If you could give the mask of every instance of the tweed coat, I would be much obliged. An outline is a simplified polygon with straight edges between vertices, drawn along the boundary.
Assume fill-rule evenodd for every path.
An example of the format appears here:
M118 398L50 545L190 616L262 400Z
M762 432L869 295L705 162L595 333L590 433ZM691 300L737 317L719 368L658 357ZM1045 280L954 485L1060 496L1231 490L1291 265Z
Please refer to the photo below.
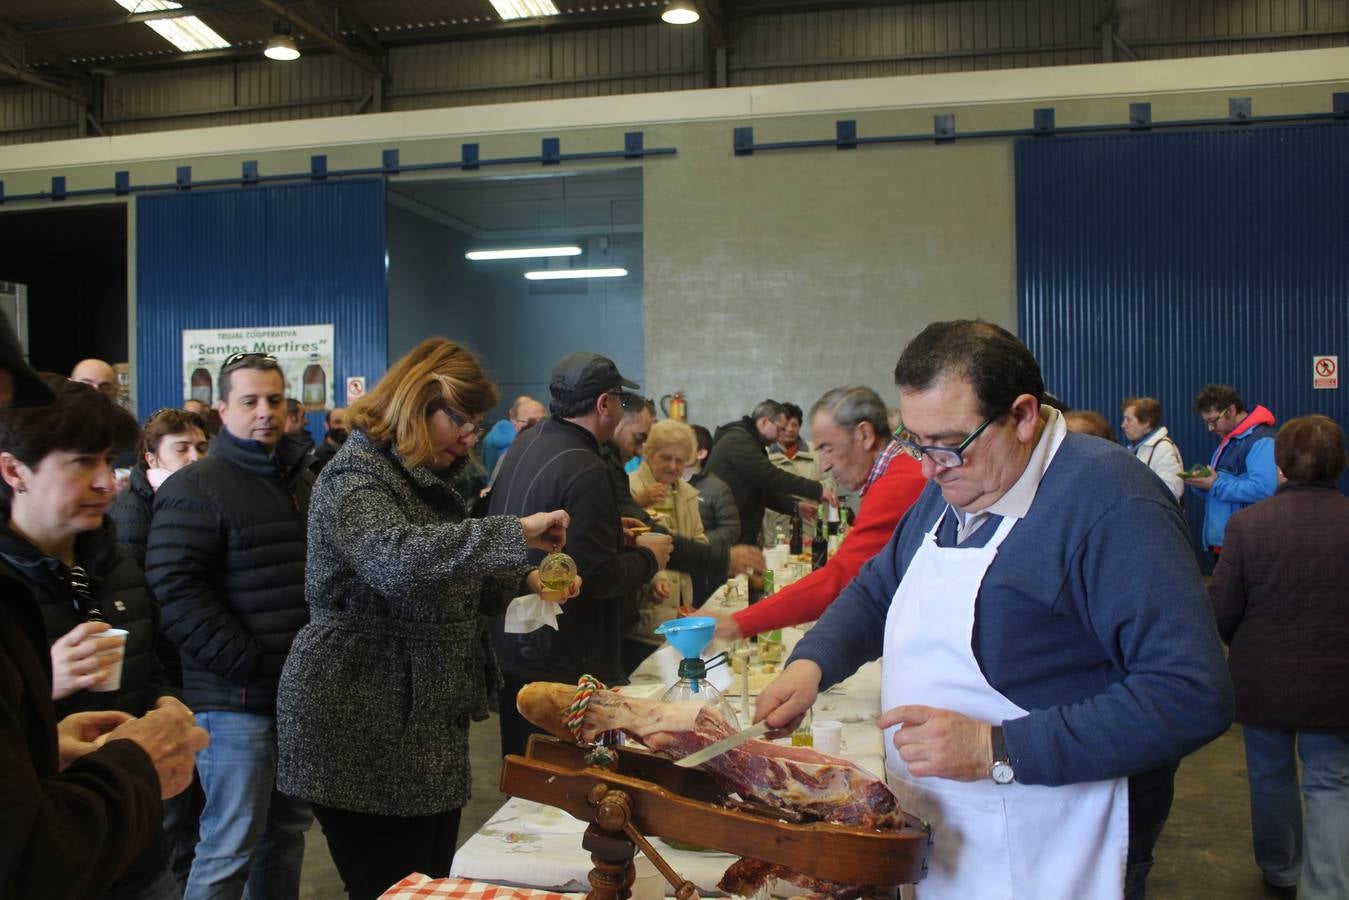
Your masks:
M500 679L484 617L501 613L530 569L523 532L515 515L468 519L466 502L450 487L449 474L408 467L394 448L376 446L362 433L355 431L322 471L311 498L305 586L311 621L297 634L280 681L277 710L279 752L277 786L285 793L339 809L382 815L416 816L440 813L463 807L470 793L468 738L470 720L487 718L487 692L497 690Z

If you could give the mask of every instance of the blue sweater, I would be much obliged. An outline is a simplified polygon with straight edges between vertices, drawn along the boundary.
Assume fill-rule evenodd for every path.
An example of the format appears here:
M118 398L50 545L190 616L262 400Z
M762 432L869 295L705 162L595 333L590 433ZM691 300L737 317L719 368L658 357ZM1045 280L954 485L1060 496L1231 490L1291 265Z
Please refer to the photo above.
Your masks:
M1232 720L1232 690L1213 616L1182 518L1166 486L1120 447L1093 437L1069 433L1048 468L1028 513L1008 534L984 580L976 604L972 651L990 684L1030 714L1001 724L1019 783L1059 785L1123 777L1169 765L1221 734ZM816 661L823 671L822 689L882 655L885 619L892 596L922 537L946 507L937 486L930 483L899 525L887 546L868 562L798 645L792 658ZM965 546L982 546L995 533L999 519L995 516L970 537Z

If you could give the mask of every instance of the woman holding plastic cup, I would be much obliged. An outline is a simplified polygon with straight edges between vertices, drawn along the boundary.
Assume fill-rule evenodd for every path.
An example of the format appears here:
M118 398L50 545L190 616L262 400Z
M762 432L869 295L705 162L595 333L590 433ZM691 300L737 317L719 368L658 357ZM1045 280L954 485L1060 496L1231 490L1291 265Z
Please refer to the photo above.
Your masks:
M134 418L92 387L56 377L45 378L56 398L47 406L0 410L0 566L4 574L23 583L37 599L51 647L54 697L58 717L81 711L118 710L137 717L160 705L180 703L172 695L155 650L159 617L139 565L118 546L105 516L116 492L112 461L115 451L134 442L138 431ZM175 896L176 884L169 873L165 851L156 845L131 865L106 896L155 898Z
M496 692L500 680L486 619L502 613L511 599L543 588L526 551L564 549L569 518L565 511L469 518L469 501L454 488L454 475L463 467L482 432L482 418L499 396L474 353L438 336L424 341L392 365L377 385L346 411L351 436L323 469L311 495L305 592L311 618L293 640L276 696L279 755L276 784L282 792L311 802L333 860L351 898L375 898L413 870L438 878L447 875L455 850L460 816L470 785L468 742L470 720L487 718L489 694ZM581 579L575 577L566 596L575 596Z

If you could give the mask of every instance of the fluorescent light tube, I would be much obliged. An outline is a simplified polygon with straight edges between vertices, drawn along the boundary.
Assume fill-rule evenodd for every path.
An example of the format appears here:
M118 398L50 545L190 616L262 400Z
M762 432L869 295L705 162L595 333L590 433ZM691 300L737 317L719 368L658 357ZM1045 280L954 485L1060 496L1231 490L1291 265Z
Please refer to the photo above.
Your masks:
M624 268L598 268L594 269L558 269L525 272L525 278L529 280L556 280L569 279L625 277L629 272Z
M150 20L146 24L181 51L188 52L227 48L231 45L217 33L195 16ZM130 12L158 12L183 8L181 4L170 0L116 0L122 7Z
M551 0L489 0L502 20L555 16L559 14L559 10Z
M573 245L562 246L468 251L465 255L467 259L478 261L489 260L522 259L577 256L581 254L582 250L579 246Z

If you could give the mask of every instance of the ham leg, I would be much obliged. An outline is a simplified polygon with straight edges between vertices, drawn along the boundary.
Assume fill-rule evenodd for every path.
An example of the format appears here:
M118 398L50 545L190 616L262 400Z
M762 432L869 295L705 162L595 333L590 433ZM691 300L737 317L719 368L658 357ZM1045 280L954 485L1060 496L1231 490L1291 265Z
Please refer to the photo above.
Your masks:
M848 760L803 747L785 747L766 741L752 740L699 766L725 791L774 807L797 811L828 822L877 829L898 829L905 823L898 801L883 781ZM581 741L592 741L606 731L618 730L634 738L655 753L677 760L735 732L714 708L694 702L671 702L626 696L616 691L596 690L578 730ZM517 696L517 709L533 724L567 740L574 739L563 722L576 690L572 685L540 682L526 685Z

